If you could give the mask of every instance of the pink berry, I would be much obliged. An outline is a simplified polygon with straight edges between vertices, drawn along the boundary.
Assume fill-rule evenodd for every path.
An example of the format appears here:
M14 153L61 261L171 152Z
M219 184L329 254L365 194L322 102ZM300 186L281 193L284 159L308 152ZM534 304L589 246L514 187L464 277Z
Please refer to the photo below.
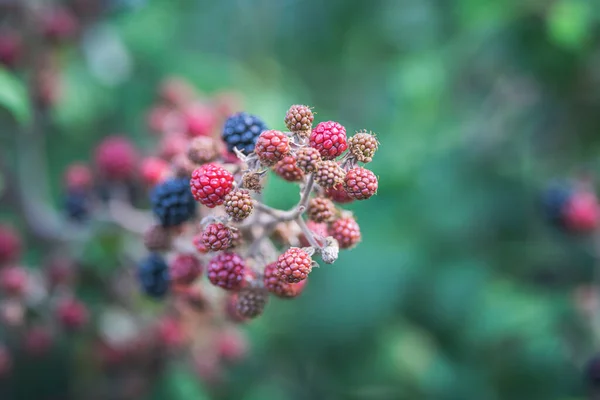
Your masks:
M360 227L353 217L339 218L331 224L329 228L329 235L335 238L338 242L340 249L347 249L356 245L361 239Z
M192 137L201 136L210 136L216 128L217 120L213 109L203 104L194 104L187 107L184 113L184 118L188 135Z
M310 137L310 146L317 149L321 155L322 159L327 160L334 159L342 154L348 147L346 135L346 129L339 123L332 121L322 122L313 128Z
M126 138L122 136L111 136L104 139L96 148L95 157L97 167L100 173L107 178L113 180L125 180L131 178L135 171L138 158L137 151L131 142Z
M266 130L259 135L255 147L255 153L258 157L261 163L266 166L273 166L291 152L290 139L282 132L275 130Z
M307 278L312 269L312 257L301 248L291 247L286 252L279 256L277 263L277 272L282 280L288 283L297 283Z
M93 176L90 167L84 164L80 163L74 163L69 166L65 172L64 177L65 186L70 190L87 190L92 186L93 182Z
M281 279L276 262L273 262L265 267L263 279L264 285L267 290L273 294L281 298L293 298L299 296L302 292L307 280L303 280L297 283L289 283Z
M212 208L222 204L226 195L233 189L233 175L223 168L214 164L207 164L193 171L190 183L191 191L195 199L207 207Z
M80 330L87 322L89 317L87 307L81 302L75 299L66 299L58 305L57 314L60 321L67 330Z
M191 254L178 254L170 264L169 268L170 278L175 284L188 285L194 282L202 273L202 265L197 257Z
M594 193L586 191L580 191L573 194L567 203L563 212L565 223L568 229L575 232L591 232L597 228L600 218L600 208L596 197Z
M0 264L8 263L12 262L17 261L20 256L21 252L21 241L19 235L10 227L6 225L0 225Z
M10 266L3 268L0 272L0 289L5 293L9 295L16 296L20 296L25 292L27 284L28 278L27 272L24 268L16 266Z
M140 174L143 181L147 186L153 186L163 181L168 176L169 170L169 164L161 158L152 157L148 157L143 159L140 166Z
M365 200L376 194L378 187L378 180L374 173L362 167L357 167L347 171L344 181L344 187L349 197L358 200Z
M208 277L211 283L224 289L236 291L242 288L244 284L244 278L246 271L246 263L238 254L230 252L224 252L217 255L209 262L207 270Z

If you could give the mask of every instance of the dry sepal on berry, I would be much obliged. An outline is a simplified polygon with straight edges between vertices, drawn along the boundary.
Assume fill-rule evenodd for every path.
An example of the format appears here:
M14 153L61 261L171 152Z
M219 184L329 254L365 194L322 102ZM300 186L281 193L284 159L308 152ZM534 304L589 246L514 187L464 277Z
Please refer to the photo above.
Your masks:
M376 194L378 187L378 180L374 173L362 167L356 167L347 172L344 182L344 186L347 193L351 198L358 200L365 200Z
M274 172L280 177L287 181L292 182L301 182L304 178L304 174L300 168L296 164L296 158L292 156L286 156L276 164L273 168Z
M227 252L216 255L208 264L207 271L208 277L211 283L224 289L236 291L242 288L244 284L244 278L247 266L245 262L238 253Z
M272 263L267 265L264 270L263 281L265 288L271 293L281 298L285 298L287 299L299 296L302 292L306 282L306 279L297 283L289 283L282 280L278 272L277 262Z
M309 219L317 223L322 222L327 222L331 221L334 217L335 213L335 206L331 200L325 198L319 197L315 197L310 200L308 204L307 213Z
M297 283L307 278L312 269L312 258L305 250L295 247L291 247L286 252L279 256L277 263L277 272L282 280L288 283Z
M305 173L313 173L317 171L319 164L322 160L319 151L314 148L310 147L303 147L297 151L296 156L298 169L299 168Z
M329 160L334 159L342 154L348 147L346 135L346 129L339 123L332 121L320 122L312 131L310 137L310 146L318 150L324 160Z
M344 170L340 167L338 163L334 161L324 161L319 164L317 172L315 174L315 180L321 187L326 188L331 188L343 182L346 174Z
M243 175L242 180L242 187L255 192L260 193L263 187L261 180L262 180L262 174L254 172L248 172Z
M251 288L244 288L237 295L236 311L242 318L255 318L262 314L268 301L268 293L265 289Z
M241 221L248 217L252 213L253 209L253 201L251 196L248 190L243 189L239 189L231 192L225 196L224 203L225 210L227 214L235 221Z
M261 133L258 137L254 150L260 162L265 166L273 166L284 157L289 154L291 150L289 138L282 132L275 130L268 130Z
M296 133L302 136L307 136L311 133L312 124L314 120L314 115L310 107L305 105L292 105L287 112L284 121L286 126L291 132Z
M225 196L233 189L233 175L222 167L214 164L207 164L194 170L190 183L190 188L195 200L208 207L213 208L223 203Z
M204 230L202 234L202 239L203 243L206 247L212 251L219 251L228 249L232 247L233 233L231 229L225 225L221 223L212 223L207 226Z
M363 163L367 163L371 162L374 155L377 149L379 144L375 136L371 134L363 131L357 133L349 139L349 151L358 161Z
M330 226L328 231L329 235L336 239L341 249L348 249L356 245L361 239L360 227L353 217L345 217L335 220Z

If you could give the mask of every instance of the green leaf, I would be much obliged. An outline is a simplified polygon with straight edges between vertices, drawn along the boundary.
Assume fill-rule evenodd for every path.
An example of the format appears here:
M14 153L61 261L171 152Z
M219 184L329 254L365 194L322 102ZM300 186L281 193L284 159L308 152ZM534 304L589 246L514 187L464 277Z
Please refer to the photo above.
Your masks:
M5 109L21 124L27 123L31 118L31 109L27 92L24 84L12 73L5 69L0 67L0 106Z
M581 47L590 34L591 20L593 13L588 4L580 0L563 0L555 3L549 12L547 21L549 37L556 43L567 48L576 49Z

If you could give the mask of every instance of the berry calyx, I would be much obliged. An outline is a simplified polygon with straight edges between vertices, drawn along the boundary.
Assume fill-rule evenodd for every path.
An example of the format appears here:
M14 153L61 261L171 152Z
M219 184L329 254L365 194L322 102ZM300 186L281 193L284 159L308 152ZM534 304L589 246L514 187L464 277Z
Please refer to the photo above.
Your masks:
M190 183L191 191L195 200L208 207L213 208L224 203L224 197L233 189L233 175L223 168L214 164L207 164L193 171Z
M312 129L310 136L310 146L318 150L323 160L331 160L341 155L348 147L346 135L346 129L339 123L332 121L325 122L322 122Z
M304 147L297 151L296 155L297 163L297 167L305 173L313 173L317 171L320 163L322 160L319 151L311 147Z
M280 177L289 182L301 182L304 178L304 174L300 168L296 164L296 158L290 155L291 156L286 156L278 162L277 162L273 168L273 171Z
M268 130L261 133L258 138L256 143L255 152L261 163L266 166L273 166L284 157L289 154L291 150L289 138L282 132L275 130Z
M214 251L219 251L228 249L232 247L233 233L231 229L225 225L221 223L212 223L207 226L204 230L202 234L202 239L203 243L209 250Z
M348 171L345 176L344 185L346 191L349 197L358 200L365 200L376 194L378 187L378 180L374 173L362 167L357 167Z
M278 271L277 262L272 263L267 265L264 270L263 281L265 288L271 293L281 298L293 298L299 296L302 292L307 280L304 280L297 283L289 283L281 279Z
M138 155L136 150L132 143L126 138L122 136L111 136L104 139L98 146L95 153L95 159L98 170L105 178L112 180L123 180L131 178L135 171L137 163Z
M292 105L288 110L284 119L285 124L288 129L292 132L296 133L302 136L308 136L310 133L314 119L314 115L310 107L303 105Z
M255 148L255 144L259 135L268 129L266 125L259 117L242 112L233 115L228 118L225 123L222 135L223 140L227 146L227 150L232 154L235 147L244 154L250 154Z
M331 188L343 182L346 174L344 170L340 166L337 162L333 161L324 161L319 163L317 171L315 174L315 180L321 187L326 188Z
M328 231L329 235L336 239L338 242L340 249L348 249L354 247L361 239L360 227L353 217L346 217L335 220L330 226Z
M195 214L196 208L196 204L192 195L189 189L189 180L185 178L172 178L155 186L151 193L150 197L153 212L159 220L162 226L166 227L177 226L191 219Z
M286 252L279 256L277 263L277 272L283 281L289 283L297 283L307 278L312 269L312 258L307 252L300 248L294 247L290 247Z
M217 255L210 260L207 269L207 274L210 281L213 285L218 286L224 289L236 291L242 288L244 284L244 277L246 270L246 263L237 253L225 252Z
M335 206L331 200L325 198L319 197L315 197L310 200L308 204L307 213L309 219L313 221L318 223L323 222L327 222L331 221L334 217L335 211Z
M236 311L242 318L255 318L262 314L268 301L268 292L265 290L254 288L244 288L237 295Z
M363 131L357 133L352 137L348 140L349 148L350 153L360 162L365 163L371 162L374 155L377 149L379 144L375 136L371 134Z
M171 262L169 268L170 279L176 284L183 285L188 285L194 282L202 273L202 265L197 257L191 254L178 254Z
M256 192L260 193L263 187L262 182L261 183L262 178L261 174L252 172L248 172L243 175L242 180L242 187Z
M225 212L235 221L241 221L247 218L253 212L253 200L248 190L242 189L238 189L231 192L224 197L224 204Z

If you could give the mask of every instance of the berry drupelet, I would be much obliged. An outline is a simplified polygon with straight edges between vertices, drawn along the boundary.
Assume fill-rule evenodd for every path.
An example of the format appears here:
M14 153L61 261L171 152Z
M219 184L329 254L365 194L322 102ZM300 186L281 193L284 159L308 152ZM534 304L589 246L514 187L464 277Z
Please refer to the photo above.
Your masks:
M194 216L196 209L196 204L192 195L189 189L189 180L185 178L172 178L154 187L150 196L153 211L159 220L162 226L166 227L177 226L189 220Z
M258 137L262 132L267 130L267 126L259 117L242 112L231 116L226 120L222 134L222 138L226 145L229 152L232 153L235 147L244 154L248 154L254 151L256 142Z

